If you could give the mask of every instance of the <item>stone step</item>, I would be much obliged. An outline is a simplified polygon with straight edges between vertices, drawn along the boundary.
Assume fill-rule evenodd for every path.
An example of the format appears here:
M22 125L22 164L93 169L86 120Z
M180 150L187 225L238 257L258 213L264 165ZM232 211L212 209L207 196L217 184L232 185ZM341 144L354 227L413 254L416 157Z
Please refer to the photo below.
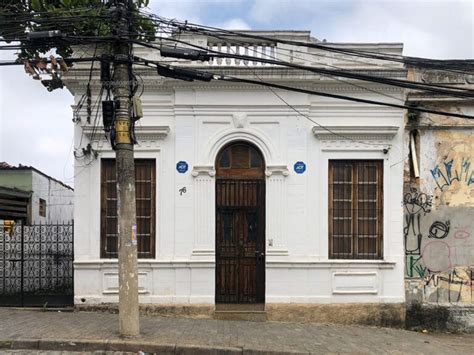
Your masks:
M261 322L265 322L267 318L266 311L236 311L238 310L223 311L215 310L213 317L214 319L225 320L239 320L246 321Z

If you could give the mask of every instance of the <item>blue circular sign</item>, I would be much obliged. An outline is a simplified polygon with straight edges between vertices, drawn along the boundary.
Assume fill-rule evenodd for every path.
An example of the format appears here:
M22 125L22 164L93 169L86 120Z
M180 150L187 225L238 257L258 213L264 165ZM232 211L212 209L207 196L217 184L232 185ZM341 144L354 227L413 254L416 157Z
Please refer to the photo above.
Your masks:
M297 174L301 174L305 172L306 170L306 164L304 162L300 161L299 161L294 164L294 170Z
M178 172L183 174L184 173L188 171L188 163L184 161L179 161L176 165L176 169Z

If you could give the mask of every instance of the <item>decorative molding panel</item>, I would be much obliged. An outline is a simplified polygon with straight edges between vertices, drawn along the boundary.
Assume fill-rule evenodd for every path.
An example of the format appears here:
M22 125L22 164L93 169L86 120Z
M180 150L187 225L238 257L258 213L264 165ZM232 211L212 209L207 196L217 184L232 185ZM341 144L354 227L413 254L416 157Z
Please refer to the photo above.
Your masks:
M119 294L118 276L118 272L103 272L103 289L102 294ZM149 272L138 272L138 290L139 294L147 294L151 292L148 288L151 284L149 278Z
M215 234L215 181L214 179L215 171L213 166L198 166L193 169L192 174L194 177L194 211L195 231L193 237L194 238L192 256L194 258L208 258L214 256Z
M400 127L396 126L325 126L325 128L315 126L312 130L314 135L321 140L359 140L382 141L392 140L397 133Z
M288 189L286 177L289 173L288 168L283 165L276 165L274 166L267 166L266 173L267 177L266 182L266 197L267 201L266 208L266 231L267 255L288 256L287 239L287 227Z
M332 279L332 293L335 294L378 294L378 289L377 285L378 281L377 272L375 271L342 271L338 272L333 272Z

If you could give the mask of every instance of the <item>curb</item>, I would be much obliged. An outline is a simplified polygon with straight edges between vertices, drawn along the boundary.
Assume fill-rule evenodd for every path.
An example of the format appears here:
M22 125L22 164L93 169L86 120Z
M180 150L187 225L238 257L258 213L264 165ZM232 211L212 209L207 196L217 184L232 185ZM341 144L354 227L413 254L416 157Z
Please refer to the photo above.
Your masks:
M185 344L173 344L145 342L141 342L134 340L85 340L71 339L67 340L57 339L18 339L16 340L0 340L0 350L11 349L20 350L67 351L106 351L137 352L166 354L193 355L235 355L239 354L252 355L288 355L286 354L296 355L309 354L309 352L277 351L271 351L259 349L252 349L241 347L228 347Z

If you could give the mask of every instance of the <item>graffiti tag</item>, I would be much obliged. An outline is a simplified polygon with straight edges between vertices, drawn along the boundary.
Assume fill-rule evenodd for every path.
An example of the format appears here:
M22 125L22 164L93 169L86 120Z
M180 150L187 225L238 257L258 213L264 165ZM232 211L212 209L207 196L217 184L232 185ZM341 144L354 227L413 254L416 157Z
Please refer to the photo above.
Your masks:
M430 226L429 231L428 239L429 238L440 239L444 239L448 235L450 228L450 222L448 221L444 222L436 221Z
M460 228L455 231L454 236L455 239L466 239L470 237L470 234L467 229L463 228Z
M421 227L420 226L421 217L430 212L432 204L432 197L424 193L418 191L412 187L404 196L403 203L406 211L405 218L404 234L405 252L407 254L412 254L416 255L420 254L420 250L422 239Z
M407 256L406 265L406 273L408 277L416 277L421 278L425 277L426 273L427 273L427 269L423 264L421 255L409 255Z
M437 165L432 169L430 170L431 174L441 191L452 185L454 181L465 183L469 186L474 183L474 171L471 167L471 163L470 158L464 158L459 161L455 164L454 159L446 160Z

